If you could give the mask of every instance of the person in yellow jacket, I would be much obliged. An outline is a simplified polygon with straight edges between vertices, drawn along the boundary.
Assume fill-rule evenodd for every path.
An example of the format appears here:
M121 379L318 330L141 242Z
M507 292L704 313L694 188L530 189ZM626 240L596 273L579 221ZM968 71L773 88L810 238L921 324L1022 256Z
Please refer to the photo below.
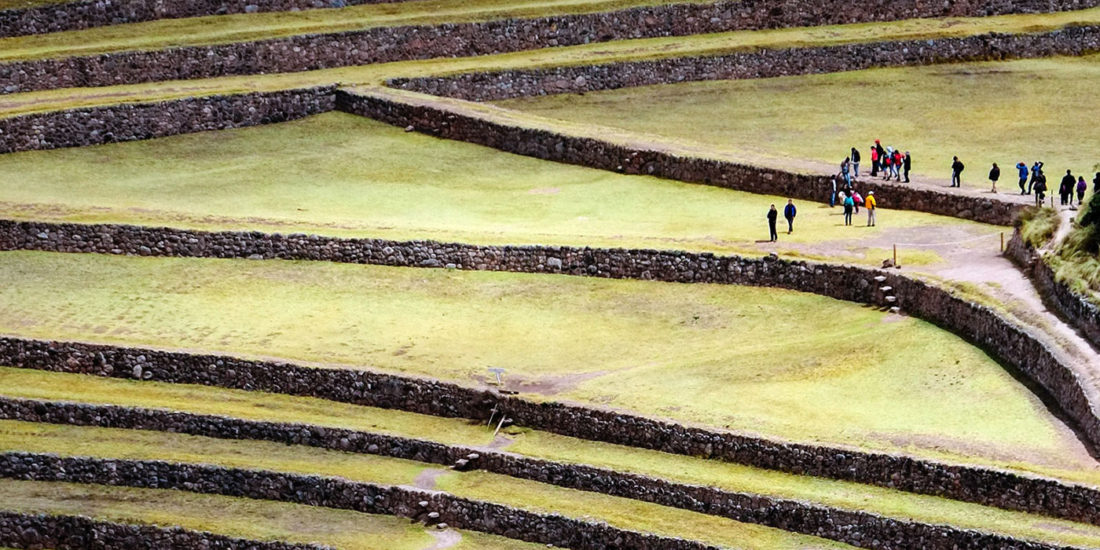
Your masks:
M876 206L877 206L873 191L869 191L864 204L866 210L868 214L867 226L875 226L876 218Z

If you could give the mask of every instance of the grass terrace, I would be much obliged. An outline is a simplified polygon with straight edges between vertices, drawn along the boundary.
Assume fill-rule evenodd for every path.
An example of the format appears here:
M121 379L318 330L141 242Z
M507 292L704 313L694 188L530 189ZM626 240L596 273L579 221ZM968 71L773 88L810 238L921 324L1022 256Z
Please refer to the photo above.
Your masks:
M963 173L963 186L989 189L987 177L991 162L998 162L1002 170L1000 190L1010 193L1016 188L1015 162L1045 161L1048 175L1055 183L1066 168L1089 174L1100 169L1094 156L1100 140L1080 116L1094 109L1093 83L1100 75L1100 55L1075 58L1056 58L866 70L832 74L733 81L696 82L631 88L583 94L567 94L502 101L499 105L578 124L602 125L699 143L716 150L733 153L752 163L802 172L822 167L835 171L852 146L859 147L864 158L863 169L869 169L869 148L874 139L912 152L914 175L948 180L952 156L958 155L968 167Z
M834 45L889 40L961 37L991 32L1014 33L1048 32L1069 26L1100 24L1100 8L1079 11L973 18L920 19L895 22L749 31L618 41L485 56L434 59L292 73L241 76L94 88L43 91L0 96L0 117L62 109L252 91L270 91L329 84L337 82L347 85L376 85L387 78L441 75L450 73L594 64L686 56L715 55L752 49ZM52 39L43 42L41 37L19 37L0 40L0 62L103 52L132 48L148 49L147 40L166 41L138 27L151 24L187 24L190 20L170 20L51 34ZM432 5L433 0L424 0L405 4L376 5L371 9L420 9L412 4ZM89 33L128 31L132 35L103 42ZM287 14L251 14L238 16L218 16L215 22L246 18L285 16ZM344 10L312 10L299 13L303 16L341 14Z
M487 366L506 367L509 387L539 399L564 399L784 438L931 455L953 454L1005 461L1056 463L1084 452L1071 432L1045 409L1037 398L987 355L948 332L917 320L819 296L781 290L717 285L690 285L538 275L378 267L307 262L147 258L24 252L0 253L0 332L28 337L280 357L342 368L370 367L475 385L485 380Z
M786 199L542 161L479 146L426 136L353 115L334 112L289 123L100 146L0 155L0 206L4 218L39 221L132 224L206 230L238 230L486 244L533 244L688 250L756 255L769 250L811 259L879 265L893 242L970 240L973 246L993 247L1004 228L911 211L881 211L879 227L843 227L842 210L800 200L795 233L782 236L780 245L758 241L768 238L765 217L770 203L782 208ZM934 249L905 250L906 265L935 264L944 261Z
M91 457L212 464L228 467L330 476L385 485L404 485L443 490L461 497L501 503L542 512L557 508L567 515L605 520L625 529L653 530L658 521L676 526L657 531L669 536L697 537L697 529L721 527L712 521L727 522L732 538L712 537L707 542L738 545L742 547L787 548L787 538L769 529L593 493L570 490L481 471L457 472L435 465L397 459L257 441L224 440L152 431L79 427L0 420L0 452L15 451ZM818 503L843 509L864 510L899 519L951 525L1066 545L1093 546L1100 543L1099 527L857 484L817 479L698 459L579 440L521 429L512 429L507 450L554 460L585 463L658 476L667 479ZM359 407L374 418L417 415ZM452 420L463 432L474 428L460 420ZM479 427L484 435L491 430Z
M323 544L346 550L419 550L432 547L437 541L435 532L401 518L261 500L197 494L180 491L47 482L0 480L0 510L30 514L77 515L103 521L164 527L179 527L252 540ZM465 550L533 550L544 546L468 531L460 531L461 541L454 548Z

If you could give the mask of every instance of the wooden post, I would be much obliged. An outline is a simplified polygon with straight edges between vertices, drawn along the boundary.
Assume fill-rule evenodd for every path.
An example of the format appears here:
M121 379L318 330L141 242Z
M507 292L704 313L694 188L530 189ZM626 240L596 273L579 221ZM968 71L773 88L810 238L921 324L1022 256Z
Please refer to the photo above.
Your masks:
M1004 233L1003 230L1000 234L1000 249L1001 253L1004 253L1005 249Z
M897 246L895 243L893 246L893 259L894 267L896 268L898 264L897 261Z

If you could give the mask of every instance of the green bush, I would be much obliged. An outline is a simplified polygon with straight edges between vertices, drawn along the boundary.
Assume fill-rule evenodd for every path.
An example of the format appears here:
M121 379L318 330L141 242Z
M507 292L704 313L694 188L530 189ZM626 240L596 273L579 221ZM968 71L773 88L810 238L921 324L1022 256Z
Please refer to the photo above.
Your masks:
M1019 217L1017 223L1021 230L1022 235L1026 243L1036 248L1042 247L1051 240L1058 227L1059 219L1056 210L1046 207L1029 207L1024 210Z

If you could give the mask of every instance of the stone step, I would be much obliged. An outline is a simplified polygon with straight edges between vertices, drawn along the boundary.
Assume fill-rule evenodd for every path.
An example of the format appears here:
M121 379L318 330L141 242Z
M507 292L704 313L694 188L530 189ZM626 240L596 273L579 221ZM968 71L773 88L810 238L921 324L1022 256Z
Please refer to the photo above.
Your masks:
M896 306L892 306L889 310L891 313L900 314L900 307Z
M879 275L881 276L875 276L873 280L880 283L885 281L887 277Z
M897 301L897 298L894 296L886 296L884 300L890 303L893 303Z
M893 290L891 286L884 286L878 289L884 293L888 293L892 291Z

